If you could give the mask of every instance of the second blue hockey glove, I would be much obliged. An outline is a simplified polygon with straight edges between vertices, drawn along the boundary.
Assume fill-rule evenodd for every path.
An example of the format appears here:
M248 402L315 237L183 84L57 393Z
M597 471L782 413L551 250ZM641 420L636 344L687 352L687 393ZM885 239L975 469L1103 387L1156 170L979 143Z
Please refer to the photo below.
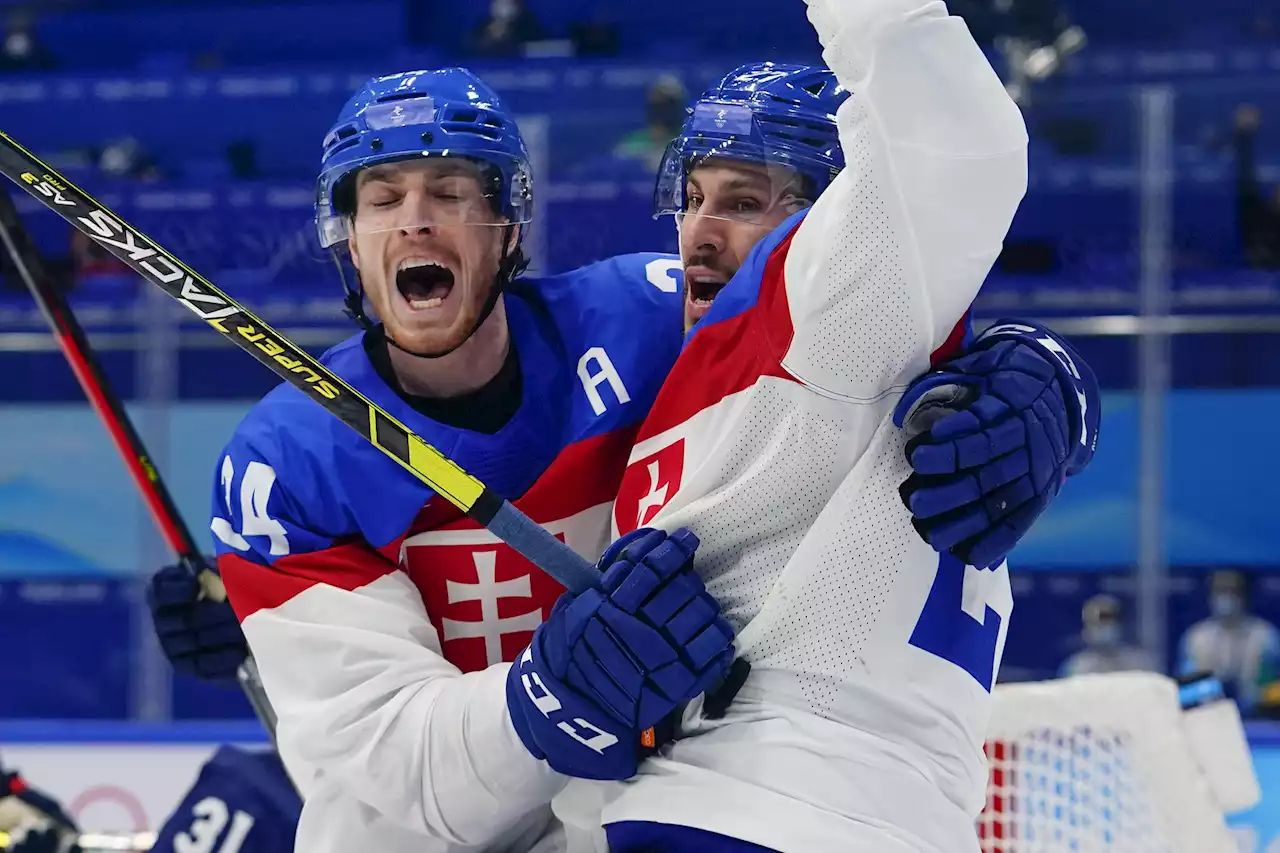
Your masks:
M934 548L983 569L1001 562L1058 494L1066 478L1082 470L1094 454L1099 418L1099 391L1091 370L1068 345L1039 326L1005 321L992 327L976 341L973 351L939 367L911 387L895 411L895 422L913 434L907 445L907 457L914 471L900 490L919 533Z
M163 651L176 671L210 681L235 680L238 668L248 655L248 646L232 608L226 601L216 602L201 596L201 588L192 571L183 565L166 566L153 575L147 587L147 599L156 633Z
M686 529L670 534L644 527L615 541L599 562L604 571L599 589L563 595L507 676L507 700L514 727L528 750L560 773L581 778L608 780L629 779L639 767L641 734L725 677L733 660L733 631L692 567L698 539Z

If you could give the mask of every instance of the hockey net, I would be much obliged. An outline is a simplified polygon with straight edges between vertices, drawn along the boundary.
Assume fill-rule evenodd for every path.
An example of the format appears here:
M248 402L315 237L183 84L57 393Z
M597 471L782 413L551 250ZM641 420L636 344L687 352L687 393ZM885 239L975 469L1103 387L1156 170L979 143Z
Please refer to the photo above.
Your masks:
M983 853L1231 853L1237 849L1215 796L1197 761L1185 729L1176 683L1160 675L1139 673L1079 677L1052 682L997 686L986 748L990 770L986 805L977 825Z

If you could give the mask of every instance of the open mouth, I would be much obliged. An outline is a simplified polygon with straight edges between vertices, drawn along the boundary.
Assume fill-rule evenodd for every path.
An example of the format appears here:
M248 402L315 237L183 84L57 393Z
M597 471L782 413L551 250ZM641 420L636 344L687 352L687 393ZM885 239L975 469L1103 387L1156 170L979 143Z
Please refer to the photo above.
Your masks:
M406 259L400 263L396 275L396 286L410 307L415 310L427 310L441 306L454 287L454 275L452 271L438 262L424 259Z
M696 307L703 309L709 309L717 295L724 287L726 282L722 277L708 274L695 274L686 276L689 301Z

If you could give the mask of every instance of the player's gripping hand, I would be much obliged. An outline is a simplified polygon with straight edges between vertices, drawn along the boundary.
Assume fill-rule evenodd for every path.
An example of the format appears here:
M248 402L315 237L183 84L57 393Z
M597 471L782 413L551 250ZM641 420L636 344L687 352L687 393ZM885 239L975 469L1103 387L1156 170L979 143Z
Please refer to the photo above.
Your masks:
M150 608L156 633L164 653L176 671L203 679L215 681L235 679L238 668L248 656L248 646L232 608L226 601L217 602L202 596L199 583L187 566L176 565L163 568L152 576L147 588L147 601Z
M511 668L507 682L507 700L514 727L528 750L556 771L579 778L614 780L630 778L638 769L640 734L722 679L733 661L733 632L692 567L698 538L683 528L669 535L659 530L642 528L615 541L601 559L601 588L561 596L548 620L535 631L533 641Z
M985 568L1001 562L1058 494L1066 478L1084 469L1094 453L1099 417L1099 391L1091 370L1066 343L1037 325L1002 320L981 336L968 354L939 367L912 386L895 411L895 422L908 430L907 456L914 472L900 489L919 534L937 550L949 552L969 565Z

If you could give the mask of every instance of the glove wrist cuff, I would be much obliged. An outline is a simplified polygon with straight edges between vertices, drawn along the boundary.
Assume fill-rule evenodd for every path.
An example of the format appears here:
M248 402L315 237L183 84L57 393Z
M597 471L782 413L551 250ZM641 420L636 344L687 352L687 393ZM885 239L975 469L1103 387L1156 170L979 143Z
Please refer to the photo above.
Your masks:
M1036 350L1056 369L1071 427L1072 450L1067 459L1066 472L1070 477L1087 466L1096 448L1100 412L1098 384L1091 369L1067 342L1043 326L1029 321L1002 318L990 326L973 342L970 351L986 349L1003 340L1015 340Z

